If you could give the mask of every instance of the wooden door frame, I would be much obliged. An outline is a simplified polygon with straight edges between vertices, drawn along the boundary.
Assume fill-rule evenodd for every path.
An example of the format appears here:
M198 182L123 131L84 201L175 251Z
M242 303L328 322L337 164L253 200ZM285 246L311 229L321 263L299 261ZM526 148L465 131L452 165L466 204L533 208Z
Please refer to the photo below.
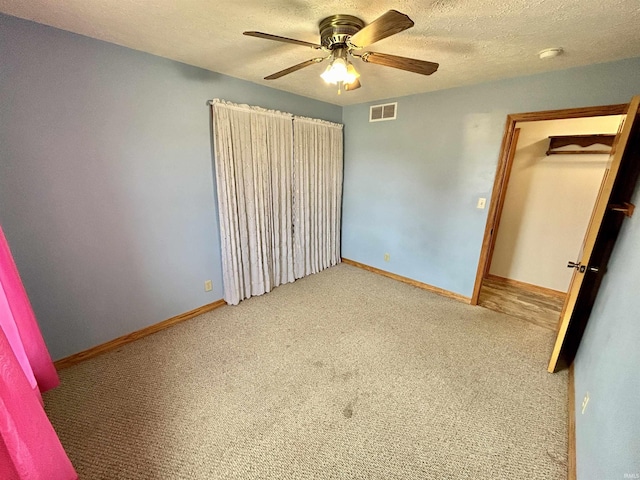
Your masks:
M610 105L552 110L512 114L507 115L506 123L500 150L499 159L490 200L490 204L472 296L470 302L472 306L478 304L482 284L488 272L495 245L501 214L508 185L508 179L514 157L509 155L514 141L516 126L517 122L541 121L627 114L628 104Z

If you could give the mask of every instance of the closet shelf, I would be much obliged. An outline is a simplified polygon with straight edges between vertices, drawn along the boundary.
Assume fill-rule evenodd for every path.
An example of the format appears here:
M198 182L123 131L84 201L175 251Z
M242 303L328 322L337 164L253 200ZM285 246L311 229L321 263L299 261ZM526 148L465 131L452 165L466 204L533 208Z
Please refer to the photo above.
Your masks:
M609 134L590 134L586 135L575 135L553 136L549 136L549 147L545 155L560 154L610 154L615 135ZM596 150L585 150L583 149L595 144L607 146L610 149ZM556 150L560 148L574 145L583 148L574 150Z

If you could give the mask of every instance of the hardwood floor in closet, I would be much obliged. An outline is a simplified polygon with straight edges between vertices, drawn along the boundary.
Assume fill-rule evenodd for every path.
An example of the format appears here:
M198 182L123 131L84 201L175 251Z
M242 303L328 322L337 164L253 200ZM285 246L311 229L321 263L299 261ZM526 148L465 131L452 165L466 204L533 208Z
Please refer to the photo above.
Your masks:
M525 288L521 286L497 277L490 276L483 281L478 305L528 321L545 328L555 331L564 302L564 296L557 293L550 294L535 288Z

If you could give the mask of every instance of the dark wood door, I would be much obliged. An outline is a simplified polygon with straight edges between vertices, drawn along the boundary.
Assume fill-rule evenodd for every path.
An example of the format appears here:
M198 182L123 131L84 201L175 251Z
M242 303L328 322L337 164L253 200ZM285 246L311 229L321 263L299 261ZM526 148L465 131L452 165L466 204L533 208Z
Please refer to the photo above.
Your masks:
M626 216L632 214L632 208L629 204L640 172L640 95L632 99L623 125L615 139L609 161L585 237L580 257L576 263L575 269L558 326L557 336L549 363L548 370L552 372L568 367L574 359L585 329L619 232Z

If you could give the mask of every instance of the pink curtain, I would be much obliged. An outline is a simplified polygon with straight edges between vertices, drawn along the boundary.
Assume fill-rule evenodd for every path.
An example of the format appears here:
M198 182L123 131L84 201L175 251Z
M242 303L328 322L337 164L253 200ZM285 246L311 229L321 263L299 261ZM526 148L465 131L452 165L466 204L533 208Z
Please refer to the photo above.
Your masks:
M40 393L58 385L59 381L55 368L47 350L4 234L0 226L0 479L5 480L70 480L78 478L60 443L58 438L43 409Z

